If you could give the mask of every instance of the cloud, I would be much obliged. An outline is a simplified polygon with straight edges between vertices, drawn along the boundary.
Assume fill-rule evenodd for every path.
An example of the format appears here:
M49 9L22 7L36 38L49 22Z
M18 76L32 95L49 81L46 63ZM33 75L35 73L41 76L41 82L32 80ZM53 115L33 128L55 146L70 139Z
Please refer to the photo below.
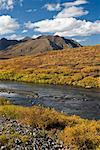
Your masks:
M79 38L81 39L76 38L72 38L72 40L79 42L77 43L82 43L88 40L87 36L86 38Z
M47 4L45 4L43 8L45 8L49 11L60 11L61 9L61 7L60 3L55 3L57 4L53 3L51 4L49 3Z
M17 19L15 19L8 15L2 15L4 16L0 16L0 35L9 34L7 33L12 33L19 28L20 25L19 24L16 20Z
M85 15L89 13L86 9L85 11L84 8L79 6L79 5L86 4L87 2L87 0L77 0L73 2L69 2L61 4L64 8L55 16L51 19L47 19L43 20L33 23L29 21L29 22L25 24L26 28L31 29L35 29L33 30L42 33L51 33L55 35L63 36L67 37L84 36L90 36L94 34L99 34L100 32L100 21L96 21L94 22L83 20L77 19L77 17Z
M6 36L7 39L12 40L21 40L25 38L25 36L13 34L9 36Z
M33 23L30 21L28 21L28 22L24 24L25 28L29 29L33 29L34 27L34 23Z
M62 6L66 7L77 6L88 3L88 1L86 0L77 0L73 2L67 2L62 4Z
M24 33L28 32L28 30L23 30L22 33Z
M35 35L35 34L31 37L34 39L35 39L40 36L41 36L41 34Z
M25 11L29 13L33 11L32 9L28 9L28 10Z
M25 36L14 34L13 34L9 36L6 36L7 39L12 40L21 40L25 38ZM31 37L34 39L35 39L40 36L41 36L41 34L37 34L36 36L35 34Z
M100 22L94 21L96 22L92 22L84 20L83 21L81 20L75 20L77 19L73 20L72 24L71 22L70 30L67 29L59 32L59 31L55 33L55 35L64 36L74 37L75 36L90 36L94 34L100 34ZM70 17L69 19L71 19Z
M5 9L10 10L8 9L13 9L14 2L12 1L14 0L7 0L3 1L5 0L0 0L0 9Z
M45 8L49 11L60 11L64 6L65 10L64 11L68 8L70 8L68 7L75 8L71 6L77 6L88 3L87 0L77 0L73 2L59 3L49 3L45 4L43 8ZM67 12L65 13L70 13L68 12ZM82 8L81 9L82 11Z
M87 15L88 13L88 11L83 9L82 7L77 7L73 6L71 7L63 9L60 13L57 13L59 14L55 17L57 18L61 18L74 17L78 17L83 15Z
M31 27L35 29L33 30L43 33L54 33L55 35L64 36L72 37L75 36L89 36L93 34L99 34L100 32L100 22L98 21L92 22L84 20L78 20L75 18L54 18L56 19L48 20L49 19L41 21L35 23L31 23Z
M21 7L22 5L23 0L17 0L19 1L13 0L0 0L0 9L2 10L6 9L7 10L13 9L15 4L15 3L19 3Z
M36 12L38 10L36 9L30 9L26 10L27 13Z

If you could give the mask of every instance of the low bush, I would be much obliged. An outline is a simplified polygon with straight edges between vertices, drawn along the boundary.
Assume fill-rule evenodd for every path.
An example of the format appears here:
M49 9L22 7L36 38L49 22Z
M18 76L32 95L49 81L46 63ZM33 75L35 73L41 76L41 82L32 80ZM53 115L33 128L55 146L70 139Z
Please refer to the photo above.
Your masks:
M97 150L95 149L99 148L100 144L100 122L92 121L90 122L84 122L81 124L77 124L76 126L72 127L66 127L63 132L63 133L60 134L61 141L62 139L67 147L68 148L75 150Z

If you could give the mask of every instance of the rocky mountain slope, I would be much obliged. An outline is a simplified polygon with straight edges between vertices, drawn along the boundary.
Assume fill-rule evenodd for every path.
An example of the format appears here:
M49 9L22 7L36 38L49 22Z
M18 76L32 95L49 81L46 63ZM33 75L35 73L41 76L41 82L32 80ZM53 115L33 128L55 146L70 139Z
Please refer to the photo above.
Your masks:
M1 49L3 49L4 46L4 48L6 50L2 50L0 52L0 58L10 58L19 56L23 56L33 54L40 53L45 51L56 50L61 50L65 48L72 48L81 47L81 45L75 41L74 41L70 39L66 39L62 37L56 36L41 36L35 39L27 38L26 38L21 41L13 41L13 42L8 40L8 46L11 46L7 48L5 45L4 41L2 46L2 42L1 45L2 48ZM5 40L2 40L7 42L6 38ZM12 42L12 47L11 45Z

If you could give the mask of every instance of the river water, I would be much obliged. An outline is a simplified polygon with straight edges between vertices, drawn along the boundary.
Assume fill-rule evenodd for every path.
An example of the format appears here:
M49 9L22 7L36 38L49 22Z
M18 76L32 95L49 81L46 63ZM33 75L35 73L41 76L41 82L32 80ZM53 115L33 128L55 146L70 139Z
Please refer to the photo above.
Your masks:
M73 114L81 116L82 118L93 119L100 119L100 93L99 89L89 89L79 88L67 86L49 85L26 83L21 82L5 81L0 81L0 96L8 98L11 102L17 105L29 106L36 105L42 105L48 107L54 108L59 111L62 111L69 115L73 115Z

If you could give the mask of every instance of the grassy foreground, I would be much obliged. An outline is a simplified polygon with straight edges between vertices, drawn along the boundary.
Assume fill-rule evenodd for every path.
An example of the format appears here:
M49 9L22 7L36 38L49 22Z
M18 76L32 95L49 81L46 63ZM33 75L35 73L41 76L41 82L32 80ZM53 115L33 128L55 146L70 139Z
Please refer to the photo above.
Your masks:
M19 57L6 60L0 60L0 80L8 80L23 81L37 83L56 84L72 85L79 86L87 88L99 88L100 86L100 76L99 78L100 72L100 66L99 55L100 45L96 45L98 46L90 46L72 49L67 49L58 51L54 51L43 53L37 54L39 55L25 56Z
M15 119L19 121L23 124L30 125L34 127L37 127L41 129L49 134L49 136L53 136L57 134L57 137L62 140L67 147L68 148L70 148L74 150L100 150L100 121L91 121L84 119L81 118L77 116L68 116L58 112L53 109L40 107L39 106L27 107L26 107L11 105L8 101L1 98L0 99L0 117L5 117ZM3 141L4 136L2 134L0 137L0 141Z

